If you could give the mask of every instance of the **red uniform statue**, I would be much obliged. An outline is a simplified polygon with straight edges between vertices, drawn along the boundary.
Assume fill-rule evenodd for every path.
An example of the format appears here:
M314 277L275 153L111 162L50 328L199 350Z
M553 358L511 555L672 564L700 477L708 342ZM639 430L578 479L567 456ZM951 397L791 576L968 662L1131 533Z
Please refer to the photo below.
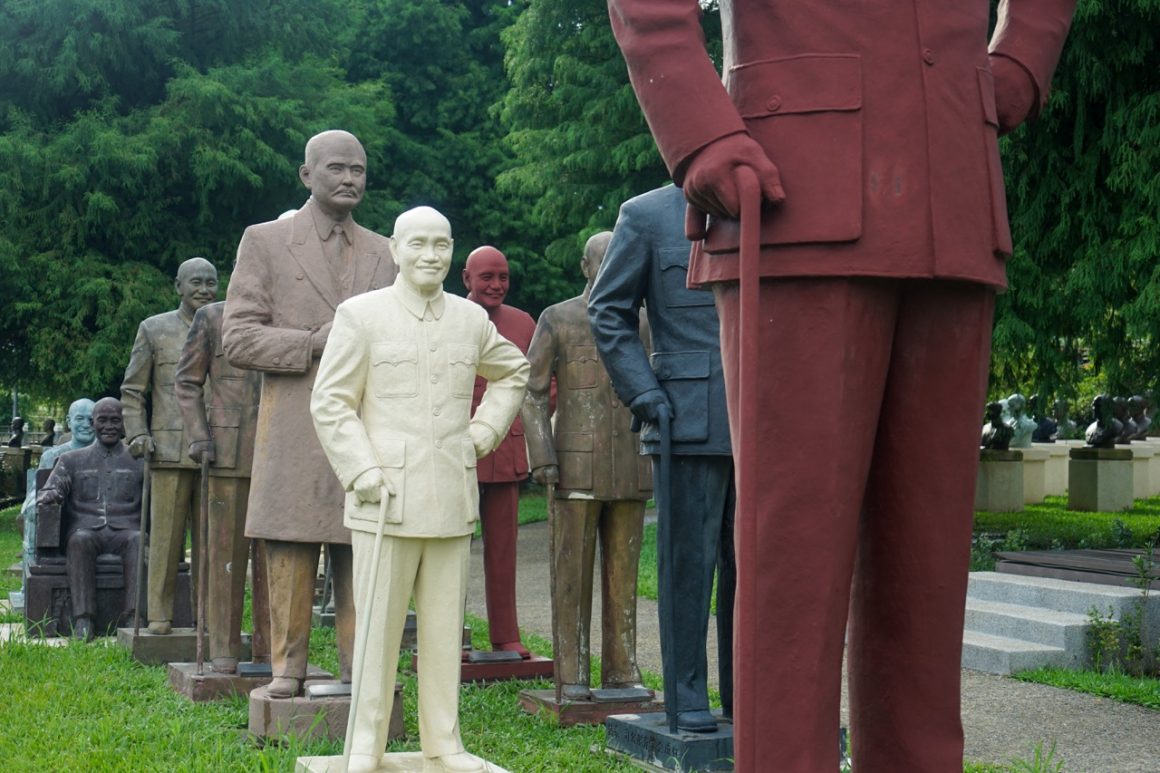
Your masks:
M978 445L978 417L986 383L995 290L1005 285L1004 263L1011 247L997 137L1040 111L1070 22L1074 0L1002 0L988 50L989 3L979 0L880 0L800 3L748 0L723 3L724 85L704 49L697 0L610 0L610 17L637 95L667 166L701 216L687 220L691 238L705 239L690 265L689 284L711 285L716 295L731 426L738 466L756 463L761 488L738 503L736 520L735 757L737 771L835 771L843 634L847 633L854 768L860 771L961 771L960 660ZM759 353L754 413L740 415L738 167L753 170L761 188L759 320L746 334L755 334ZM914 411L915 399L938 399L937 409Z
M485 589L490 637L493 649L516 651L526 658L531 654L520 642L515 593L519 486L527 477L529 469L522 422L518 415L507 435L494 452L478 461L477 474L480 492L480 515L484 545ZM495 247L481 246L469 255L463 273L463 281L469 291L468 298L484 308L501 335L513 343L526 355L535 329L535 320L525 312L503 303L509 287L508 263L504 255ZM473 392L472 413L478 408L487 384L485 379L477 376Z

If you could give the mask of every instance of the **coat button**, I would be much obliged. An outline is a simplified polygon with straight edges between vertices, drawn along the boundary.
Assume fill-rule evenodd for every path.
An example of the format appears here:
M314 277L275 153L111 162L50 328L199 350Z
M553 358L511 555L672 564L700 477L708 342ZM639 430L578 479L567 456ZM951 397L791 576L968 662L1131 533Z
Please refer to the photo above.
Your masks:
M304 278L304 274L300 273L299 272L296 276L296 279L299 280L303 280Z
M278 357L274 357L273 359L273 363L276 364L280 364L280 358Z
M936 57L934 51L929 48L924 48L922 51L922 57L924 62L929 65L934 65L936 61Z
M782 99L779 95L774 95L767 100L766 107L769 112L776 112L781 107Z

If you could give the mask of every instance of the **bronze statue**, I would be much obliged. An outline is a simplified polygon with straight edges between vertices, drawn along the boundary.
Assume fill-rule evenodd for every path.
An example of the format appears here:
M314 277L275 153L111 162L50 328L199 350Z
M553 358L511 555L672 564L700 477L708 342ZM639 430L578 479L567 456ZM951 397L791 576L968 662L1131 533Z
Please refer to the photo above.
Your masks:
M588 238L580 264L587 283L582 295L548 307L539 318L528 356L532 367L523 414L533 478L537 483L555 485L552 560L554 564L554 626L558 640L555 677L566 700L589 699L590 631L594 557L598 539L601 547L603 633L601 686L611 689L639 686L640 676L636 661L636 584L645 504L651 495L651 463L640 455L636 436L630 429L632 413L617 397L597 352L586 310L588 297L612 234L606 231ZM549 418L550 384L555 375L558 390L554 433Z
M342 680L349 681L354 628L349 530L342 524L343 488L331 471L308 418L311 390L338 304L347 298L391 284L396 273L387 239L356 224L350 215L362 198L366 182L366 154L356 137L344 131L326 131L309 139L298 177L312 196L293 216L249 227L242 236L223 319L223 346L231 365L263 372L261 395L245 535L265 541L270 591L272 683L265 689L272 698L297 696L305 679L314 587L321 544L328 543L334 576L337 636Z
M735 498L734 471L719 345L719 324L711 294L686 288L685 282L690 244L683 235L684 199L680 189L668 185L623 203L603 264L588 298L588 310L595 341L616 391L643 424L640 437L642 450L651 455L658 516L657 545L658 595L666 709L671 725L680 731L711 732L719 726L709 710L706 645L715 574L719 689L723 716L732 715L732 639L735 574L733 531ZM671 458L667 464L662 454L660 416L662 405L671 419ZM652 348L651 359L639 335L639 312L642 305L647 309Z
M493 453L479 460L476 472L480 491L480 515L484 552L485 595L490 639L493 649L513 651L528 659L530 654L520 641L516 603L516 567L519 493L520 483L527 479L529 470L523 425L518 415L503 440ZM467 298L483 307L501 335L513 343L526 355L535 329L535 320L525 312L504 303L509 287L509 267L505 256L496 247L480 246L468 255L462 278L468 292ZM476 377L472 400L473 411L478 407L488 383L483 377Z
M55 445L56 441L56 423L54 419L49 418L44 421L42 426L43 432L39 444L45 448L49 448Z
M1146 411L1147 403L1145 398L1140 395L1135 395L1128 400L1128 409L1130 416L1136 427L1136 433L1130 438L1134 440L1146 440L1151 429L1152 422L1151 418L1147 416Z
M219 301L197 309L175 373L175 391L184 422L189 457L196 463L208 462L208 542L206 546L207 630L212 669L224 673L235 673L241 650L241 629L247 561L250 545L244 534L261 380L260 372L235 368L222 354L221 325L225 304ZM257 561L251 570L254 577L253 611L255 661L268 655L269 613L263 562ZM213 399L207 411L206 393Z
M1091 409L1094 419L1085 432L1086 446L1090 447L1112 449L1123 432L1123 425L1113 414L1113 400L1107 395L1099 395L1092 400Z
M1079 430L1074 420L1070 419L1070 405L1068 400L1062 398L1055 401L1053 408L1053 417L1057 424L1058 428L1056 434L1057 440L1068 440L1077 438L1079 435Z
M1128 399L1121 396L1115 396L1112 401L1112 414L1117 420L1121 422L1122 427L1120 435L1116 440L1117 444L1130 444L1132 439L1137 433L1137 427L1129 412Z
M399 648L409 603L413 594L418 624L420 742L426 771L485 771L488 764L465 751L458 724L459 669L470 540L480 511L476 463L502 442L522 402L529 364L516 346L500 335L484 310L472 302L444 293L442 283L450 267L453 243L447 218L428 206L405 211L396 221L390 247L399 264L399 277L394 286L348 300L339 306L314 386L310 407L318 437L345 491L345 522L352 532L361 632L357 648L359 692L347 736L348 772L377 770L386 744ZM473 417L470 412L473 387L477 375L490 382Z
M114 398L103 398L96 403L92 412L92 423L99 442L61 455L37 501L39 505L62 503L67 511L67 574L73 614L72 629L75 637L88 641L94 637L93 625L96 612L96 558L103 553L116 553L122 558L125 598L123 618L131 617L137 578L137 552L139 548L143 462L133 457L123 444L124 430L121 402Z
M129 451L138 458L148 455L151 479L149 559L147 576L149 632L156 635L170 634L172 625L178 568L184 554L186 523L193 522L196 548L200 497L197 466L186 455L182 416L174 391L174 373L194 315L199 308L217 298L217 270L207 259L196 257L182 262L174 286L181 300L178 309L149 317L140 323L121 387L125 429L129 439Z
M23 418L16 416L11 420L10 427L10 435L7 441L7 446L15 448L23 447L23 439L25 422Z
M986 423L982 428L981 447L985 449L1003 451L1009 450L1014 429L1002 419L1003 406L1001 402L996 401L988 404L986 410Z
M1042 398L1037 394L1033 394L1028 400L1028 410L1036 426L1032 434L1032 442L1047 443L1054 443L1058 429L1058 423L1044 412L1044 406Z

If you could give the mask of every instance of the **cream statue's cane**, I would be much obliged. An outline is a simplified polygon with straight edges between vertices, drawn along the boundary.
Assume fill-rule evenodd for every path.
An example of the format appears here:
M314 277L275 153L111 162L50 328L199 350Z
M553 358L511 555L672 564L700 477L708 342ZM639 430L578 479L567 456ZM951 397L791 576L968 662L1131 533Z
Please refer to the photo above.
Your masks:
M353 669L351 699L343 750L343 762L342 771L348 770L354 734L358 704L362 687L367 647L369 640L372 616L371 609L377 586L381 549L383 539L390 493L385 483L382 488L369 581L367 585L363 604L357 615L359 625L358 638L355 643L356 658ZM381 757L382 750L378 750Z

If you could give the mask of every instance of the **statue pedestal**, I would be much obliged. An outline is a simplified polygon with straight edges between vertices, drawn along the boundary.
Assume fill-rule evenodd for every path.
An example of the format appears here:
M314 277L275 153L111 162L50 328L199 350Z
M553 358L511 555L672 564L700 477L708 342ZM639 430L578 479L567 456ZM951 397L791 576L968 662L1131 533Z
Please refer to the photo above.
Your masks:
M632 757L633 764L643 763L648 769L686 771L733 771L733 724L729 721L719 721L717 731L710 733L670 732L665 712L652 714L626 714L609 716L605 723L607 749ZM720 710L713 710L714 715L720 717Z
M1023 503L1028 504L1036 504L1042 502L1046 495L1046 466L1050 456L1050 451L1039 447L1034 446L1018 449L1023 455Z
M335 613L333 608L324 609L318 605L314 605L312 612L312 625L316 627L335 628Z
M377 771L384 773L421 773L425 770L421 751L384 754ZM299 757L295 769L296 773L345 773L342 755L323 757ZM487 773L509 773L506 769L482 759Z
M1132 451L1127 448L1101 449L1083 447L1070 449L1068 510L1114 512L1127 509L1132 506L1134 494Z
M1138 499L1143 499L1151 496L1153 491L1152 472L1153 460L1156 454L1156 449L1149 444L1133 441L1130 446L1125 446L1132 451L1133 481L1133 498Z
M566 699L556 702L554 688L545 690L524 690L520 692L520 703L525 712L532 714L547 712L555 716L557 725L567 727L579 724L602 724L610 716L624 714L646 714L664 711L664 697L662 692L655 692L652 698L633 700L592 700L570 701Z
M461 663L460 683L485 683L514 680L554 679L554 660L534 655L528 659L509 659L495 652L496 658L490 658L493 652L470 650L465 652L465 656ZM419 655L414 654L411 664L412 670L418 673Z
M245 668L254 664L240 663L237 674L219 673L212 670L210 664L207 660L203 665L203 673L198 676L196 662L169 663L167 668L169 685L176 692L195 702L219 700L234 695L247 695L254 689L268 684L272 678L269 665L264 663L264 668ZM331 674L316 667L308 665L307 678L311 680L323 680L332 678Z
M1051 443L1034 444L1033 448L1043 449L1048 452L1048 458L1045 463L1044 490L1045 496L1065 496L1068 488L1068 461L1069 447L1061 442Z
M253 689L249 698L249 733L257 738L279 740L291 736L301 740L325 739L344 742L351 699L349 694L312 697L308 694L292 698L270 698L264 686ZM389 725L388 740L394 740L405 733L402 710L402 686L396 682L392 713ZM308 676L306 688L336 684L333 680L314 680ZM341 764L341 756L336 758Z
M1024 505L1024 490L1023 456L1020 450L999 451L988 449L981 449L975 489L975 511L1011 512L1023 510Z
M149 633L143 621L139 634L135 636L133 627L117 628L117 644L129 651L133 659L145 665L162 665L170 663L192 662L196 660L196 633L194 628L173 628L169 635L156 635ZM248 660L251 656L251 642L249 634L242 634L242 660Z

